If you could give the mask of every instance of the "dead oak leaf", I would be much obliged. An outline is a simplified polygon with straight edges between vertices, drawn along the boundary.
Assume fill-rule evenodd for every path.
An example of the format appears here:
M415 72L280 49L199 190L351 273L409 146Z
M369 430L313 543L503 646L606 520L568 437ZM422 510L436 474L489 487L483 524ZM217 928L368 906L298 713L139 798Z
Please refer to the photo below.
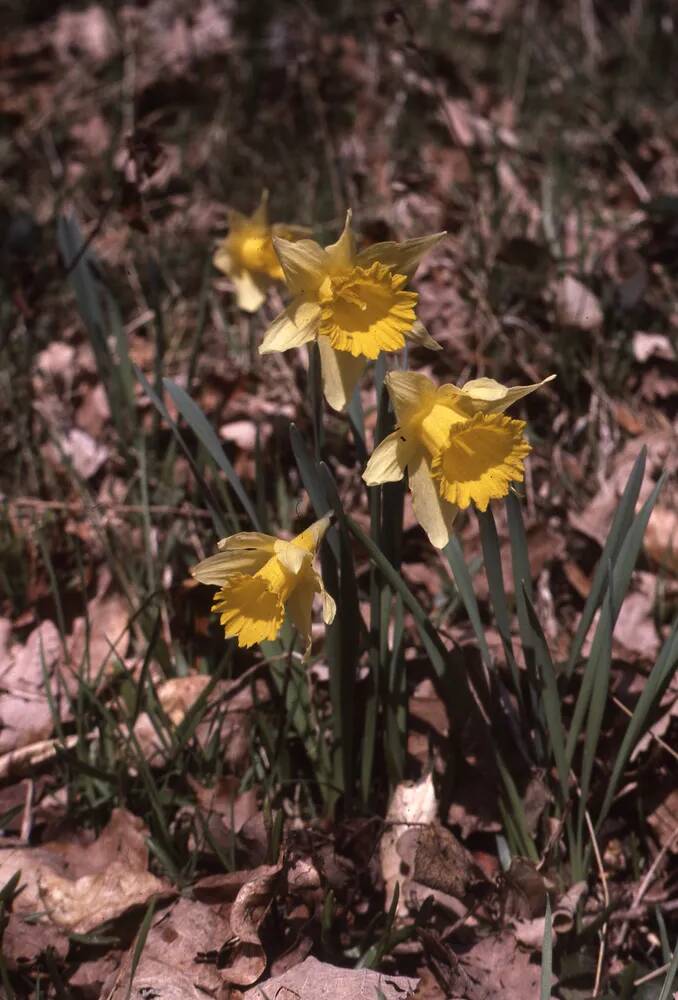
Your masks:
M108 982L110 1000L118 1000L129 995L141 997L146 989L153 988L155 996L164 997L171 995L190 997L216 993L224 983L218 965L218 956L230 933L227 906L209 906L203 903L182 898L164 911L156 915L145 941L141 959L130 982L136 944L130 948L113 980L112 987Z
M500 997L504 1000L525 1000L539 995L540 971L539 965L531 962L529 953L520 949L514 935L509 933L482 938L467 952L459 958L458 983L450 983L453 988L460 987L459 995L468 1000L488 1000L492 997Z
M246 1000L376 1000L380 998L387 1000L405 1000L413 994L420 980L402 976L390 976L366 969L345 969L322 962L312 956L282 975L271 979L244 993Z

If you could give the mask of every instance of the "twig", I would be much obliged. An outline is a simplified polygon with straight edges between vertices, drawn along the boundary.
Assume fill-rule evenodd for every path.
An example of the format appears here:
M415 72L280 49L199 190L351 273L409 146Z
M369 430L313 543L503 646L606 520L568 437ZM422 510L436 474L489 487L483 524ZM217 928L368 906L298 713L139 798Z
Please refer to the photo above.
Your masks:
M146 512L161 515L170 515L180 517L196 517L202 519L210 519L212 515L205 509L190 507L181 507L162 505L147 505L120 504L110 501L99 501L95 504L87 505L78 501L52 501L26 497L20 497L7 501L9 508L23 508L41 510L65 511L71 514L84 516L93 511L98 510L108 511L121 514L142 514ZM0 497L0 503L7 498Z
M678 824L669 838L657 854L647 872L633 898L630 909L633 910L638 907L640 903L652 882L658 867L678 837ZM626 919L620 930L617 947L621 947L628 931L629 921Z
M605 909L608 909L610 901L607 880L594 829L588 810L585 810L585 818L591 840L594 853L602 886L604 903ZM600 945L596 969L596 974L593 993L593 999L597 996L599 991L602 974L602 969L605 950L605 946L608 923L607 918L601 927L600 936Z
M650 730L648 735L653 739L678 762L678 753L660 737L655 734ZM616 696L612 696L612 699L615 705L623 711L629 718L632 717L633 712L616 697Z
M669 968L671 963L669 962L650 973L634 981L633 985L638 986L654 979L666 972Z

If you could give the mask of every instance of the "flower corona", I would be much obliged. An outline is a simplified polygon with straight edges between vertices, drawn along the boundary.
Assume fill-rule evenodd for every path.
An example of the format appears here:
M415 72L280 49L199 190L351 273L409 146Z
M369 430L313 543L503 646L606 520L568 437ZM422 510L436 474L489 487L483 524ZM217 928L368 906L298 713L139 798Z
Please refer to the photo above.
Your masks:
M339 411L346 406L368 361L376 359L381 353L401 350L407 341L436 350L441 349L416 318L417 293L404 289L420 260L446 233L441 233L400 243L390 242L375 244L357 253L349 211L343 233L336 243L324 248L312 240L304 239L293 242L274 236L273 240L293 301L270 325L259 350L262 354L285 350L315 341L319 346L324 394L330 406Z
M283 624L286 608L305 645L305 656L310 652L313 597L318 593L322 599L323 619L327 625L333 621L336 609L334 600L325 590L321 576L313 566L314 557L331 520L327 515L290 541L257 532L242 532L221 540L218 545L219 553L202 561L190 571L199 582L218 587L212 608L218 615L227 637L237 637L239 646L245 647L276 638Z
M482 378L467 382L462 388L450 384L438 387L426 376L415 372L395 371L386 376L386 385L395 410L398 428L378 445L369 460L362 478L369 485L401 480L407 469L415 514L434 547L442 548L448 543L457 512L473 504L481 511L485 511L491 500L506 497L512 481L523 481L523 462L531 448L524 435L525 422L505 416L505 410L516 401L553 379L554 374L536 384L508 388L492 379Z

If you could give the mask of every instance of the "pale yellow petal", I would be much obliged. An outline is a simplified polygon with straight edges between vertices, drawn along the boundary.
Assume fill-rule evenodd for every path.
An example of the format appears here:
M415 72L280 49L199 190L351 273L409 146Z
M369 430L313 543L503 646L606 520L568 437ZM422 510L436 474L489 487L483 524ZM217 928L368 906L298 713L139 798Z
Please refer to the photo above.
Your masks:
M311 647L312 608L314 596L318 589L314 577L310 575L302 577L288 597L286 605L287 610L304 646L304 660L308 657Z
M417 346L425 347L432 350L440 351L444 348L432 338L421 321L417 320L409 332L405 334L407 340L411 341Z
M347 268L352 267L356 256L356 248L355 239L351 225L352 213L350 209L346 213L345 225L341 235L336 243L330 245L325 248L330 262L330 267L332 271L341 270Z
M229 237L226 237L219 245L213 257L213 263L216 268L226 275L231 275L233 268L232 256L229 247Z
M266 298L266 289L272 283L268 280L257 276L247 270L243 270L238 273L231 274L231 279L235 291L237 304L240 309L249 313L254 313L261 307Z
M448 543L452 533L454 521L459 509L440 496L437 482L432 479L430 467L426 458L422 456L415 467L409 469L409 483L412 494L413 507L416 518L426 533L432 545L437 548L444 548Z
M321 362L321 368L323 391L329 405L336 410L342 410L351 399L355 388L367 364L367 358L360 356L356 357L346 352L334 350L330 344L328 338L320 336L318 340Z
M386 242L374 244L359 253L356 259L356 263L363 266L368 266L375 261L379 261L388 267L395 273L412 276L424 255L428 252L447 235L445 231L433 235L416 238L399 243L395 242Z
M333 597L325 590L323 585L321 590L322 606L322 613L324 623L329 625L334 621L336 613L336 603Z
M274 223L271 227L271 232L272 236L295 242L300 240L310 238L311 232L309 227L284 223Z
M405 371L392 371L386 375L385 382L399 424L404 424L415 412L431 403L435 395L436 387L432 380L420 373Z
M268 209L269 193L267 189L263 189L262 192L259 204L249 220L252 225L264 228L268 228Z
M300 573L304 564L310 561L309 553L292 542L283 540L277 540L275 544L275 554L282 565L289 573L296 575Z
M270 556L259 550L244 550L220 552L200 562L190 570L193 577L203 584L222 586L233 573L254 574L266 563Z
M258 350L260 354L282 351L301 346L315 339L317 335L321 314L319 306L315 303L297 299L284 309L270 325Z
M268 557L273 554L276 537L260 532L240 532L224 538L218 541L217 546L220 552L239 551L246 549L259 550Z
M312 524L306 529L292 540L292 544L314 555L332 521L332 515L328 514L323 517Z
M292 295L297 296L311 297L316 293L327 273L329 264L329 259L325 250L313 240L305 239L290 241L273 236L273 244L283 270L287 285Z
M400 481L403 477L405 468L412 460L416 446L413 440L406 440L401 430L397 430L386 437L375 449L370 457L362 477L368 486L375 486L383 483Z
M473 412L492 413L502 413L512 404L556 378L556 374L552 374L538 383L508 388L491 378L481 378L469 381L462 388L462 394L472 402Z

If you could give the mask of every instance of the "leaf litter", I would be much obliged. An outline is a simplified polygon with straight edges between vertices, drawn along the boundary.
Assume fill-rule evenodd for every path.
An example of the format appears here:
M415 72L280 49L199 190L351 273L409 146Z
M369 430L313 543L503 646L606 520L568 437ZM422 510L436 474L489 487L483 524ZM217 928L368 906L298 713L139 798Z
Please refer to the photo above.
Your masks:
M531 477L524 485L531 576L549 600L554 643L573 633L592 584L593 568L634 460L644 444L650 453L639 505L665 470L671 479L650 519L643 558L614 634L614 699L632 709L676 609L675 420L678 383L675 349L675 210L666 201L676 177L675 132L646 106L637 119L627 100L612 140L578 120L561 132L578 156L576 190L568 191L539 147L539 107L525 129L519 70L513 92L488 84L495 48L530 17L505 4L463 3L454 26L468 42L455 66L422 22L413 43L401 14L366 38L349 18L338 30L278 12L261 35L228 1L60 9L12 29L0 88L18 148L3 174L3 262L10 262L11 328L0 342L36 347L3 400L3 445L11 456L3 472L3 584L0 631L0 778L11 792L0 860L3 884L20 871L19 891L2 913L3 955L25 991L50 983L50 960L75 996L227 996L232 988L267 997L329 995L537 997L546 893L551 896L554 931L576 952L573 913L593 921L602 909L597 876L557 879L563 830L548 828L543 776L525 773L518 792L530 834L552 847L539 862L500 863L504 819L498 808L495 771L457 731L405 617L410 726L406 777L374 816L310 820L282 765L288 750L294 765L323 744L318 720L303 746L277 725L275 710L290 693L269 681L242 686L230 671L211 690L184 757L180 734L208 685L209 610L183 582L188 564L204 556L209 518L180 458L153 498L162 527L147 544L144 508L128 481L144 475L121 443L111 388L75 316L51 234L60 184L88 224L102 287L119 287L130 354L151 373L164 338L158 314L172 315L163 373L186 378L201 298L198 262L223 232L224 202L244 204L261 177L324 223L362 190L365 230L378 239L447 226L453 236L420 273L421 314L445 348L445 367L472 377L499 364L511 379L533 379L526 358L554 362L568 390L529 414L535 435ZM607 877L616 907L631 906L642 871L651 875L647 906L634 915L616 967L662 952L651 912L671 895L675 879L666 857L675 853L675 688L669 686L632 758L613 826L605 829ZM250 363L255 331L234 311L225 285L215 276L205 293L205 342L195 364L193 386L241 476L254 483L256 442L284 467L288 425L304 404L299 360L268 375ZM469 670L477 662L476 637L461 613L455 582L432 563L407 504L404 577ZM327 147L319 162L290 180L267 142L284 121L285 148L306 113L318 116ZM330 426L344 497L362 504L343 423ZM473 580L492 657L503 663L504 641L492 623L490 589L481 570ZM153 623L134 616L168 571L172 590L147 659ZM600 781L628 716L611 701L604 717ZM281 521L292 530L297 482L289 471L274 483ZM111 126L120 103L108 93L110 72L122 82L123 114L140 127L122 139ZM505 593L515 602L508 525L497 517ZM479 561L478 525L470 518L459 529L468 563ZM339 196L327 201L316 184L332 162L340 164ZM245 112L248 74L260 73L264 106ZM58 599L38 556L41 532L56 566ZM380 971L346 967L367 956L377 940ZM319 662L313 680L326 712L327 668ZM579 8L559 22L564 38L579 31ZM417 155L400 142L400 131L423 132ZM572 84L552 69L548 101ZM91 704L95 696L116 724L115 737ZM429 925L414 928L427 897L434 899ZM367 426L374 424L372 390L362 389ZM137 394L139 417L152 430L153 414ZM184 844L179 869L162 847ZM397 883L399 898L394 927L385 927ZM9 391L25 383L33 397L15 402ZM606 52L613 45L603 14L598 25ZM33 412L32 438L14 414ZM14 210L17 178L28 220ZM149 589L135 577L132 563L143 562ZM280 765L278 788L266 780L269 765ZM585 105L601 115L594 85ZM566 977L557 995L577 996ZM41 469L21 450L29 440ZM553 461L542 440L554 439Z

